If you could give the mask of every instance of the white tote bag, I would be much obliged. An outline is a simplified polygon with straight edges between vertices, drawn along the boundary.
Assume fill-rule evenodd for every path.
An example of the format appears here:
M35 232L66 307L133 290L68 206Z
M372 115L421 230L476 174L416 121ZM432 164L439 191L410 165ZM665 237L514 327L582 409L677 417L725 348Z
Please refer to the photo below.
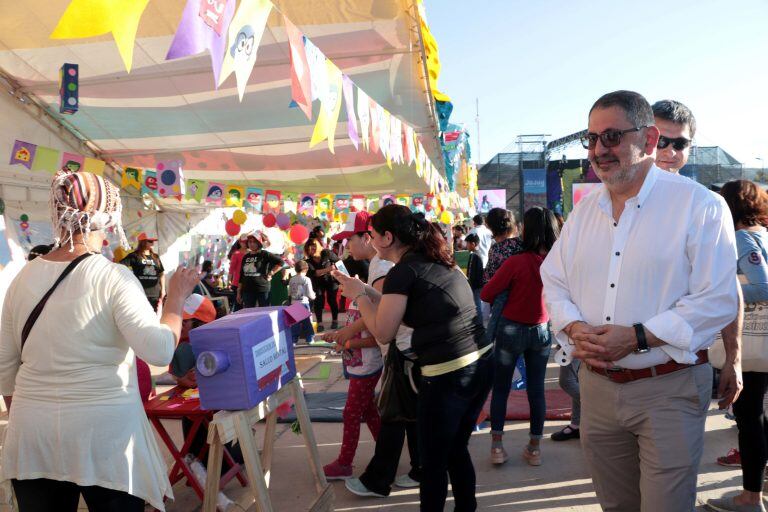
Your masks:
M744 323L742 333L742 351L741 355L742 367L743 372L768 372L768 301L751 304L746 304L744 310ZM722 369L725 361L725 352L721 334L717 334L714 344L709 348L709 360L713 367Z

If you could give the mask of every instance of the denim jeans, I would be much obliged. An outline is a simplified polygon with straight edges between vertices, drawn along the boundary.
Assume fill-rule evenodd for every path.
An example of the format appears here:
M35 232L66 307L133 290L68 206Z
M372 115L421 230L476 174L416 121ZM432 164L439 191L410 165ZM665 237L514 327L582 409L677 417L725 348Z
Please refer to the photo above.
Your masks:
M483 324L483 320L482 303L480 296L481 288L471 290L473 293L474 304L475 304L479 324Z
M510 293L506 291L498 295L492 302L490 314L486 328L486 336L489 343L494 343L497 333L499 323L502 318L502 312Z
M475 488L476 482L475 473L468 447L469 440L492 383L493 361L492 353L488 352L477 361L456 371L433 377L423 376L419 387L418 410L418 440L422 471L420 490L420 511L425 512L442 512L445 506L449 475L452 488L456 512L471 512L476 510Z
M544 389L545 374L551 347L551 336L548 324L529 325L513 322L502 317L499 321L494 349L494 378L491 405L491 427L493 433L503 434L509 393L517 360L522 355L525 361L526 371L526 389L530 410L530 437L535 438L542 438L546 407Z
M300 337L305 339L307 343L313 342L314 333L315 334L312 326L311 316L291 326L292 341L295 345ZM311 314L311 309L309 303L302 303L302 304Z

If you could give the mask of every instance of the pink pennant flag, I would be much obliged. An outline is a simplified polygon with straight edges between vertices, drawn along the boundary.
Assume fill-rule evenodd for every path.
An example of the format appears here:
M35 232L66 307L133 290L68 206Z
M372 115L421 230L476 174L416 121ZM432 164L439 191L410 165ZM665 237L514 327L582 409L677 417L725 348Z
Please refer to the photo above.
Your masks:
M355 114L354 91L354 84L348 76L344 75L343 78L343 90L346 112L347 110L347 121L348 135L350 140L356 149L359 149L359 145L360 141L357 126L357 120Z
M311 78L302 34L297 28L288 18L284 17L285 28L288 36L290 50L291 70L291 85L292 99L303 112L310 121L312 117Z
M380 125L380 118L378 114L378 104L373 99L369 99L371 129L370 138L370 148L375 153L379 151Z
M76 172L82 169L84 162L84 156L73 153L63 152L61 162L61 168L65 167L69 167L72 172Z

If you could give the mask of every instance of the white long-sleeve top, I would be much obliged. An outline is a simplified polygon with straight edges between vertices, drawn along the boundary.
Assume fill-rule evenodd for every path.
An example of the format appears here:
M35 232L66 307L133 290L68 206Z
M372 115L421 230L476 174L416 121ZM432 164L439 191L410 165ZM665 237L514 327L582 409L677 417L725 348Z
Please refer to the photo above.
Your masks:
M626 326L641 323L656 336L667 343L644 354L631 354L616 362L618 366L631 369L645 368L673 360L685 364L695 363L697 351L710 347L716 333L732 321L737 314L736 253L733 221L725 201L702 186L684 177L665 172L654 165L649 171L638 195L628 200L618 223L614 222L610 197L607 189L602 185L581 201L570 215L559 238L543 263L541 270L545 300L556 336L565 350L570 353L571 347L562 329L573 321L582 320L592 325L611 324Z
M14 395L1 457L0 476L1 480L45 478L74 482L84 486L94 485L129 492L163 511L163 496L173 497L165 465L144 411L138 391L135 357L140 357L152 365L167 365L172 358L175 342L173 332L160 322L146 299L141 285L129 269L95 254L87 258L61 283L49 300L31 331L21 356L21 331L31 311L69 263L35 259L24 267L10 285L3 306L0 334L0 395Z

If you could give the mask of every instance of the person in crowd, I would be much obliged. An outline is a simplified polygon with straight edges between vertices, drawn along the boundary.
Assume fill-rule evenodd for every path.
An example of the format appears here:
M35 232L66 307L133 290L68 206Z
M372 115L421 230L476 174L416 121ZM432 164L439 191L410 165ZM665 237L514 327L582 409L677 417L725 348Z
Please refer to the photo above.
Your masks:
M41 245L36 245L29 251L27 259L29 262L40 256L47 254L52 250L53 246L52 244L43 244Z
M581 406L581 442L600 504L605 511L640 510L669 511L693 510L695 506L697 471L703 448L704 424L712 389L712 370L706 352L718 332L736 317L738 298L735 281L735 234L725 201L689 179L665 172L653 164L659 136L650 105L641 95L630 91L617 91L601 96L590 109L587 134L582 138L591 164L604 186L581 201L571 213L563 231L540 268L547 308L561 347L584 361L580 373ZM664 247L649 257L648 247Z
M486 227L484 217L480 214L478 214L473 217L473 227L469 230L469 234L477 234L479 241L476 251L482 262L484 268L488 265L489 252L494 241L494 236L489 228Z
M324 229L321 225L317 225L311 230L309 238L314 239L318 241L322 249L327 249L327 242L326 233Z
M474 302L476 306L479 318L482 318L482 307L480 293L484 285L483 278L483 266L481 258L476 252L479 244L479 238L477 234L468 234L464 240L467 249L470 253L467 268L467 277L471 288L473 292Z
M466 227L462 224L458 224L452 227L453 241L453 246L454 252L466 250L465 236L467 235Z
M522 252L522 243L518 235L517 225L514 218L514 214L510 211L502 208L493 208L487 214L486 221L493 237L494 242L489 251L488 256L488 261L484 268L484 282L487 283L506 260L511 256Z
M138 244L136 250L131 253L122 260L121 264L128 266L143 286L145 295L156 312L165 295L165 283L164 268L159 257L154 251L152 247L157 238L151 238L145 233L140 233L137 238Z
M352 464L359 440L361 421L366 422L374 440L378 438L381 422L375 399L375 389L381 375L383 366L382 353L375 339L366 329L356 304L352 300L347 315L347 325L338 333L329 333L325 339L334 341L342 355L344 374L350 379L347 399L343 413L344 425L341 449L338 458L324 467L326 477L330 479L349 479L352 475ZM344 228L341 232L332 237L336 243L360 236L369 236L370 214L365 211L350 213ZM358 244L351 242L355 249L350 249L353 255L361 259L370 258L369 273L372 265L373 275L384 276L389 267L378 258L375 251L364 253Z
M351 252L347 251L347 255L342 260L344 266L351 276L356 276L363 281L368 282L369 262L367 259L357 260L351 255ZM347 299L343 295L339 294L338 298L339 302L339 308L340 312L345 312L346 310Z
M228 254L229 266L228 277L233 296L236 297L240 279L240 273L242 266L242 260L244 255L248 252L247 241L247 235L243 234L233 245ZM237 300L234 300L232 306L233 311L240 309L240 305Z
M559 228L554 214L546 208L534 207L525 212L523 224L522 252L507 259L494 276L482 289L481 298L491 304L499 294L506 291L508 296L500 318L494 348L494 379L491 403L491 432L492 436L491 459L492 464L503 464L508 458L502 442L507 409L507 404L515 368L519 357L524 357L526 372L526 389L530 410L530 423L529 442L522 452L523 457L530 466L541 466L540 440L543 436L543 429L546 412L544 382L551 346L551 336L542 291L542 284L539 269L544 259L559 235Z
M323 248L321 242L316 238L310 238L304 246L305 257L309 267L308 276L311 280L316 293L316 298L313 304L319 333L324 330L323 319L323 313L326 299L330 308L332 317L331 330L338 329L338 304L337 299L338 283L331 274L335 264L340 259L331 251Z
M708 500L709 506L719 511L764 511L762 503L762 491L768 453L768 421L763 404L768 386L768 373L749 371L743 373L743 390L732 406L738 428L738 456L742 467L743 491L738 495ZM736 231L737 257L737 271L742 278L741 285L744 301L749 304L768 300L768 232L765 227L768 223L768 195L755 183L745 180L726 182L720 193L730 209Z
M207 292L210 296L214 296L218 295L218 291L216 290L214 282L213 267L213 262L210 260L205 260L201 267L201 281L200 285L204 287Z
M455 502L454 511L470 511L476 509L474 466L468 450L468 442L477 418L491 386L492 364L491 345L486 342L483 327L478 321L471 289L466 278L457 266L443 237L420 213L412 213L409 208L399 205L391 205L381 208L372 218L372 239L379 256L395 263L385 279L382 293L338 272L333 273L343 284L343 293L357 302L367 327L378 341L385 344L395 339L401 322L412 328L412 348L418 358L422 374L418 392L418 414L417 423L420 460L422 467L420 487L421 510L425 512L442 511L445 507L449 473Z
M316 296L311 281L307 276L309 266L305 260L299 260L294 267L297 274L290 278L288 286L289 297L292 303L301 303L307 310L311 312L311 302L315 300ZM297 344L299 337L303 337L307 343L311 343L314 338L314 331L309 317L291 326L293 344Z
M242 258L240 277L236 300L245 308L251 308L256 306L265 307L270 305L269 297L272 277L282 268L283 262L280 257L265 250L263 239L252 234L247 237L248 252Z
M0 463L0 479L11 480L20 512L47 510L76 512L81 493L89 510L144 511L145 502L162 511L165 497L173 497L164 462L139 398L135 360L137 355L155 365L168 365L180 333L183 303L199 280L194 269L178 269L169 281L167 300L159 319L144 296L143 286L129 269L100 256L107 230L113 228L123 246L128 246L121 225L121 202L118 188L101 177L90 173L62 170L54 176L51 192L54 250L24 266L10 284L3 306L0 333L0 390L10 411Z

